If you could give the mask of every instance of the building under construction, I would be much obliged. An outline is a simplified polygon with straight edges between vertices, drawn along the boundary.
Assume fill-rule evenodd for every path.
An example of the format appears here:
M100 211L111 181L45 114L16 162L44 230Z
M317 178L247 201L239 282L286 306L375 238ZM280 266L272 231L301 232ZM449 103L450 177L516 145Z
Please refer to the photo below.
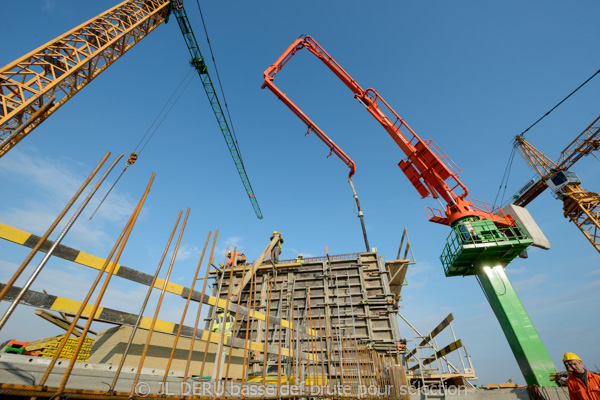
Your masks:
M301 396L320 389L324 395L345 389L346 395L359 396L361 391L370 390L386 398L400 396L400 388L407 389L406 341L400 335L397 319L398 303L410 260L385 261L374 252L286 260L276 263L264 259L276 242L277 236L254 263L243 263L233 256L227 265L207 267L205 282L212 280L212 288L205 283L202 292L193 287L177 287L166 278L159 287L158 274L153 277L120 265L118 272L107 270L108 262L104 262L99 274L108 273L106 284L112 274L148 285L148 297L154 288L162 288L159 309L166 292L176 293L187 299L182 318L197 305L195 326L191 327L157 320L158 308L153 319L142 316L147 299L138 316L105 308L99 313L83 303L13 286L2 285L3 299L46 309L44 318L54 323L62 322L68 334L30 343L10 342L1 357L1 393L27 396L50 397L59 394L96 396L103 392L107 376L113 376L109 392L118 397L140 394L140 382L149 383L148 394L167 394L164 387L178 388L177 395L185 394L184 382L225 383L232 393L247 385L277 389L278 395L294 386ZM30 246L63 258L90 259L79 251L47 241L40 246L41 238L3 225L3 238ZM93 346L89 345L89 327L92 320L113 323L116 327L97 333ZM24 362L30 375L14 374ZM59 312L63 316L50 319L51 311ZM201 329L201 315L205 316L205 330ZM83 317L88 319L86 327L80 326Z
M398 165L420 196L438 199L442 210L426 207L428 220L448 227L450 233L440 259L446 276L474 276L485 293L527 383L531 400L561 395L550 376L557 370L504 270L515 258L525 257L529 245L541 247L535 224L523 208L511 205L502 208L467 197L469 190L459 178L461 171L434 141L422 139L374 88L364 89L310 36L302 35L274 62L266 61L263 86L275 94L326 146L350 168L349 179L365 238L365 252L278 261L270 255L279 238L276 232L264 252L250 263L235 248L223 263L215 262L216 232L208 252L209 233L195 274L186 287L169 280L190 209L182 222L182 210L154 275L118 263L153 182L154 174L109 255L103 259L63 245L61 241L123 155L119 156L107 169L56 240L49 237L109 158L108 152L45 234L40 237L0 223L1 238L33 249L6 283L0 283L0 301L11 302L0 319L0 330L20 304L36 307L36 315L65 330L64 334L24 343L15 338L4 344L0 356L0 395L42 398L206 398L240 398L403 399L424 389L437 387L445 397L449 388L474 389L475 369L461 340L454 336L451 313L432 330L421 332L400 314L401 292L409 265L414 262L408 241L395 260L385 261L368 243L362 211L352 180L356 163L274 84L275 77L297 52L305 48L323 62L377 121L405 155ZM263 217L242 161L229 112L223 109L181 0L126 0L0 69L0 158L113 63L170 17L175 18L190 54L189 63L201 81L256 216ZM599 148L596 119L567 154L571 160L551 169L553 175L564 180L553 189L565 203L565 212L597 249L600 196L581 190L577 177L558 170ZM58 257L98 271L84 299L65 298L30 288L50 257ZM100 305L114 276L145 286L147 294L139 311L133 313ZM186 302L179 318L158 319L159 312L174 294ZM47 254L21 288L15 283L39 251ZM544 190L551 175L538 171L543 178L524 194L520 202L528 202ZM90 330L94 321L112 324L112 328L97 332ZM173 257L164 278L160 278L164 259L171 252ZM158 304L153 312L146 309L151 297L159 291ZM452 339L438 346L440 332L451 333ZM402 319L412 333L403 337L398 326ZM135 163L139 154L133 151L123 171ZM537 154L521 139L517 140L525 153ZM517 388L513 382L505 382L504 387ZM143 149L148 142L143 138L138 146ZM181 221L179 240L174 238Z

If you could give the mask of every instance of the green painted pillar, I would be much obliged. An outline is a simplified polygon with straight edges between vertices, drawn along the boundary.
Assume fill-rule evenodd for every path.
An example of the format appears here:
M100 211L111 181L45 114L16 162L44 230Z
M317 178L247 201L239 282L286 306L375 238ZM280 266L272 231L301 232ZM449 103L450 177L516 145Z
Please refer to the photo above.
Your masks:
M555 367L531 320L507 276L502 265L493 265L498 263L478 263L476 274L507 339L520 368L528 385L537 385L542 387L557 386L550 378L550 374L557 372Z

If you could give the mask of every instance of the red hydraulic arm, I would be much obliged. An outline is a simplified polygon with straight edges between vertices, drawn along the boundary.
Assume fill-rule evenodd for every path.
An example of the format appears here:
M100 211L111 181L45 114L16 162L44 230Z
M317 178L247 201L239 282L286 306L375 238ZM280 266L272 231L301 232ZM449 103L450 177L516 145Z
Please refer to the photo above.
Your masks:
M354 162L279 89L273 83L274 77L298 50L306 48L318 58L354 93L354 97L359 100L384 128L405 154L407 158L400 161L399 166L423 198L430 196L437 199L441 198L447 203L444 215L431 214L430 221L448 225L461 218L471 216L499 221L506 221L505 217L494 214L487 207L476 206L466 198L469 189L457 178L461 171L439 147L431 140L422 140L373 88L365 90L310 36L302 36L293 42L271 67L264 72L264 81L262 88L267 87L297 115L325 144L351 168L350 177L356 172ZM400 128L405 128L409 133L409 137L404 135Z
M314 40L307 35L296 40L272 66L264 72L265 81L262 86L263 89L267 87L299 117L307 126L309 130L314 132L330 149L330 154L334 153L350 168L349 179L356 173L356 167L354 161L338 146L305 114L282 92L272 83L275 75L287 62L296 52L304 47L311 48L307 45L311 43L305 40L311 40L314 44L318 46ZM320 56L313 51L318 57Z

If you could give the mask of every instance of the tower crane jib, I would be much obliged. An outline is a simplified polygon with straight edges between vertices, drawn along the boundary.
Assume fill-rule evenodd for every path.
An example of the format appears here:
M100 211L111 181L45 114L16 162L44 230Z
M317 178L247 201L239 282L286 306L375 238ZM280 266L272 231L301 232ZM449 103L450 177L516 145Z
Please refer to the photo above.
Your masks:
M532 201L547 188L551 188L555 197L563 202L564 217L573 222L584 235L589 242L600 252L600 195L593 192L587 192L580 186L581 181L575 173L569 170L579 159L592 153L600 148L600 115L561 152L557 162L553 161L519 135L515 137L515 145L525 161L539 176L538 180L514 200L514 204L523 207Z

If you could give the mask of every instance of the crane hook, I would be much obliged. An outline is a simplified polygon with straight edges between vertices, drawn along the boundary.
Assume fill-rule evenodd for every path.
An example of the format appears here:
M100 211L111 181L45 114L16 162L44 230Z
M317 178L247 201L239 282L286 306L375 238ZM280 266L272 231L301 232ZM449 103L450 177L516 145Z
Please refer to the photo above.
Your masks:
M138 155L134 152L132 152L129 157L126 164L126 168L134 164L138 157Z

